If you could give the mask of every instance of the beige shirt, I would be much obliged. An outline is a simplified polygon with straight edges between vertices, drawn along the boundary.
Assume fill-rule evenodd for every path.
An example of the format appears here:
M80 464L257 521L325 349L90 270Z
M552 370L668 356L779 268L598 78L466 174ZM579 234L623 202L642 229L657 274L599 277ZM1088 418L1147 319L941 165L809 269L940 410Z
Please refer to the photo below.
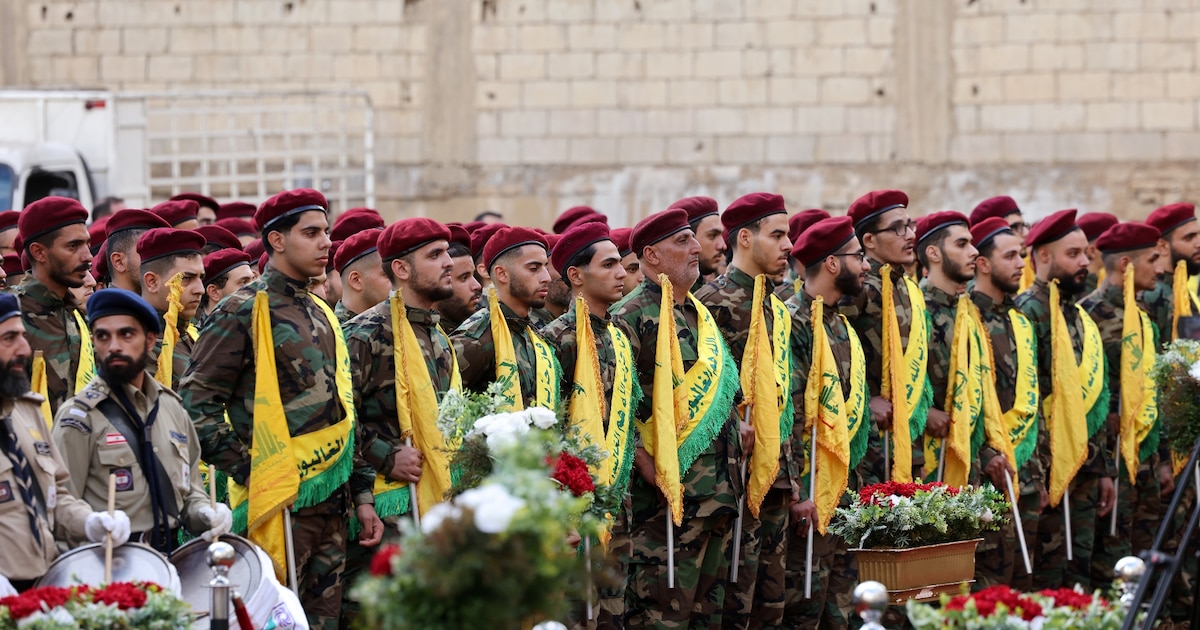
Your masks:
M30 529L27 510L19 489L12 463L7 453L0 453L0 574L15 580L28 580L41 577L59 553L54 541L56 535L61 539L86 540L84 527L87 517L93 510L70 494L68 471L58 450L49 436L40 407L42 396L28 393L15 400L0 399L0 417L10 413L18 446L25 455L42 494L47 514L41 522L41 547L37 545Z
M64 402L55 419L53 439L65 457L71 478L70 493L81 498L97 510L107 510L107 490L109 473L118 474L115 508L127 512L133 533L153 530L153 509L147 480L139 464L134 448L97 406L112 395L109 384L97 376L78 394ZM172 516L170 527L184 526L196 536L209 528L198 512L208 501L198 470L200 449L194 428L175 392L160 385L146 373L141 391L125 385L125 392L141 418L145 418L157 400L159 407L157 419L150 433L155 452L170 480L180 514Z

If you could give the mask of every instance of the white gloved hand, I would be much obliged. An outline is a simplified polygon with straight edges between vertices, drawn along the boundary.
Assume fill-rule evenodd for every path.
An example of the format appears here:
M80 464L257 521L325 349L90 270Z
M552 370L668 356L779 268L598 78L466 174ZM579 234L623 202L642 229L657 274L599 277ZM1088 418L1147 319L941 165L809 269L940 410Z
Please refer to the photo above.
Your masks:
M232 513L229 507L222 503L217 503L215 508L210 505L204 505L198 511L201 518L208 524L210 529L202 534L202 538L207 541L213 541L230 532L232 527Z
M125 512L118 510L111 516L106 512L94 512L87 517L85 524L85 532L90 542L103 542L107 534L112 533L114 547L127 543L131 533L131 526L129 518Z
M6 576L0 575L0 598L17 595L18 593Z

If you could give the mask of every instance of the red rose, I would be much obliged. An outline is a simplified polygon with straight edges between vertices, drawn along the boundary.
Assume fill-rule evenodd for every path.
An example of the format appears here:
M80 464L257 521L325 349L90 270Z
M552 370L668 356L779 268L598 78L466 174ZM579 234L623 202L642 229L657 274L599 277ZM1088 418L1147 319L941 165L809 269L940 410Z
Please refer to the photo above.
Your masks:
M370 567L370 575L378 577L389 577L393 575L392 566L392 559L397 556L401 555L402 550L399 544L390 544L385 546L373 556Z
M576 496L581 496L586 493L595 491L595 485L586 463L581 459L564 451L553 464L555 469L551 477Z
M1077 610L1085 610L1090 607L1094 600L1093 596L1079 593L1067 588L1060 588L1058 589L1046 589L1041 591L1037 594L1044 596L1053 600L1054 606L1067 607ZM1099 600L1102 605L1106 605L1103 599Z
M98 603L115 605L121 610L135 609L144 606L147 598L146 592L136 585L128 582L112 583L105 588L95 592L92 599Z

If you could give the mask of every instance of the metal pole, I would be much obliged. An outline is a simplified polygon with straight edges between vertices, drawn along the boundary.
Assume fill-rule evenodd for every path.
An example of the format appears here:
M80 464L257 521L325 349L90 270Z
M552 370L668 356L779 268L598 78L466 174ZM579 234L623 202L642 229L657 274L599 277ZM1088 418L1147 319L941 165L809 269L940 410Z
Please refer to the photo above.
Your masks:
M1114 495L1110 523L1110 536L1117 537L1118 522L1119 488L1121 480L1121 438L1118 434L1116 441L1116 458L1118 472L1114 484Z
M1073 562L1073 548L1072 525L1070 513L1070 499L1069 501L1070 486L1068 485L1063 496L1063 505L1065 540L1067 560Z
M740 557L741 537L743 529L743 522L746 498L748 493L747 480L747 463L751 455L745 452L741 464L740 472L743 488L743 495L739 500L737 517L733 537L733 547L729 581L735 584L738 580ZM744 422L749 425L752 405L746 405L744 413Z
M667 515L667 545L668 567L668 588L673 589L675 584L674 536L674 531L673 516L668 504Z
M806 566L805 599L811 599L812 592L813 554L814 548L815 528L814 523L810 521L806 545ZM811 431L810 477L809 498L815 502L815 495L817 464L816 456L817 450L817 420L813 419Z
M945 461L946 451L946 439L941 437L940 441L939 456L937 476L937 482L943 482L944 478Z
M288 577L290 589L299 596L297 570L295 558L295 552L291 518L288 506L283 506L285 545Z
M420 508L418 498L419 493L418 482L409 482L411 506L411 514L414 523L419 530L421 523ZM412 441L411 436L406 439L406 446L412 448Z
M1005 472L1005 478L1007 489L1011 503L1014 522L1022 554L1022 558L1028 575L1032 575L1032 571L1031 562L1021 519L1018 508L1018 498L1015 492L1011 476Z
M883 435L884 469L883 474L884 481L888 481L891 479L890 452L890 430L884 430Z
M592 598L591 561L590 555L591 553L590 536L584 538L585 568L586 566L586 608L588 621L595 619Z

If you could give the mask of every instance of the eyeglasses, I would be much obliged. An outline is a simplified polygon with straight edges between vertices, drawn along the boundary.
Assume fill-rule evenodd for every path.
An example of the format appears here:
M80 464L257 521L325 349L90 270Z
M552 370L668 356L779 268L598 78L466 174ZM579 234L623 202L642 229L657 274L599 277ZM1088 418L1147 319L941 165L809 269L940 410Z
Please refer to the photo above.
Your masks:
M890 232L900 237L904 237L908 231L913 231L915 235L915 221L909 220L907 222L901 223L896 223L890 226L882 228L873 232L876 234L884 232Z
M838 257L853 257L857 258L860 263L865 262L866 258L866 254L865 250L859 250L861 251L849 253L833 254L833 256Z

